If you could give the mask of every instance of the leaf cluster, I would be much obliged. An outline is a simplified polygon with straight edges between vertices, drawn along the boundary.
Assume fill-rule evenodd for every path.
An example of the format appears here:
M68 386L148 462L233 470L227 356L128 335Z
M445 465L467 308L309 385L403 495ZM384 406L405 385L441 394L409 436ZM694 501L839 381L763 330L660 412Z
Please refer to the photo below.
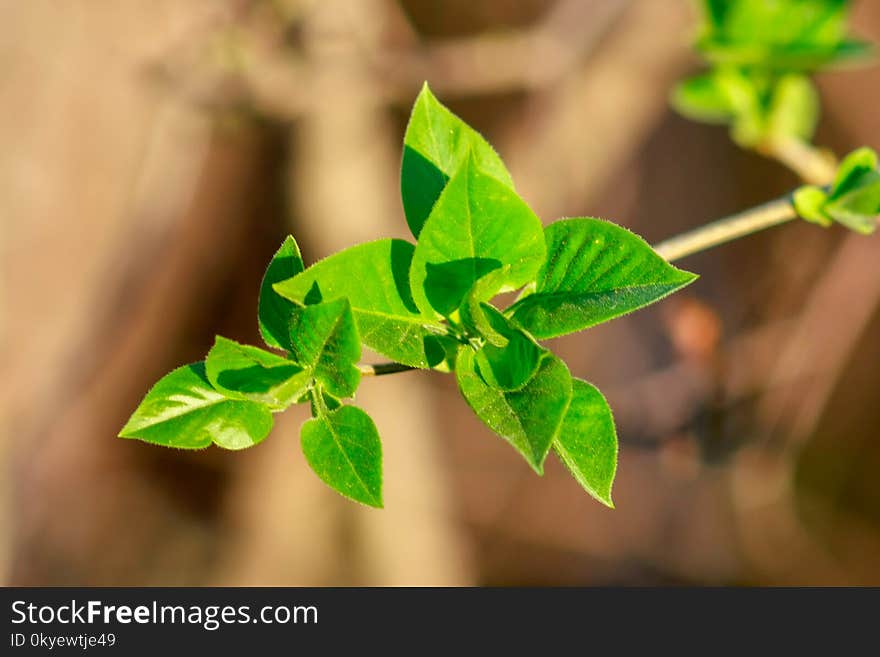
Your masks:
M440 103L426 85L416 100L405 135L401 174L401 192L406 219L415 240L383 239L354 246L305 268L294 238L288 237L267 268L258 303L259 327L268 350L219 337L203 362L185 366L164 377L150 391L119 435L173 447L202 448L212 443L234 450L260 443L272 427L272 415L298 403L309 403L313 417L302 426L301 445L308 463L322 480L347 497L371 506L382 506L382 447L375 424L364 411L350 403L361 380L361 344L404 366L454 373L460 393L478 418L520 453L539 475L550 452L554 452L585 490L609 507L617 459L617 442L611 410L601 393L591 383L572 376L564 362L540 341L576 332L642 308L691 283L697 276L671 266L636 235L615 224L595 218L566 218L545 227L517 192L502 159L480 135ZM516 301L505 307L497 303L499 293L518 292Z
M815 186L803 186L794 192L793 201L797 213L803 218L814 223L827 227L836 222L862 234L872 234L877 226L877 221L880 216L880 172L877 168L878 160L877 153L868 148L860 148L847 156L840 164L834 181L828 190Z
M809 76L816 71L867 54L870 50L866 43L851 38L848 31L849 0L701 0L702 22L694 46L710 70L680 82L672 93L672 104L680 113L694 120L729 125L732 139L746 148L767 148L775 142L793 140L810 142L820 115L817 92Z

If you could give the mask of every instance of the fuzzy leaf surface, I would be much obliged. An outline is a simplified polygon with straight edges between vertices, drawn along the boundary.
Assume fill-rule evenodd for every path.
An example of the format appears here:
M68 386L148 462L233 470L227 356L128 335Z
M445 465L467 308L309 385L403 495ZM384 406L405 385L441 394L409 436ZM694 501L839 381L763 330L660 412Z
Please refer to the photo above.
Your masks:
M290 301L280 296L272 287L276 283L293 277L305 270L297 243L292 236L288 236L276 253L268 266L261 284L258 305L258 319L261 335L268 346L285 350L289 349L288 336L288 329L291 313L295 305Z
M436 335L444 330L435 312L421 312L414 302L409 287L409 273L414 251L413 244L397 239L383 239L358 245L335 254L313 265L295 277L275 284L274 289L283 297L300 304L348 298L362 342L392 360L416 367L429 368L441 362L446 356Z
M623 315L655 302L687 285L697 278L694 274L675 268L658 255L644 240L624 228L602 220L590 218L575 218L555 222L544 229L549 253L538 277L536 291L517 302L507 311L513 320L538 339L547 339L578 331Z
M452 178L434 207L421 232L415 251L410 272L410 283L416 305L425 313L436 312L446 316L458 309L477 280L496 270L501 270L500 291L516 289L533 280L543 262L546 250L540 220L515 192L478 168L476 160L472 158L465 162Z
M316 418L309 420L303 425L301 433L301 446L307 461L319 478L336 491L349 498L366 505L379 508L383 507L382 494L382 447L376 426L367 413L357 407L345 405Z
M158 445L187 449L201 449L213 443L224 448L234 450L250 447L260 442L268 435L273 423L271 412L266 405L251 401L230 399L214 389L208 380L203 361L178 368L161 379L153 386L119 434L122 438L134 438Z
M416 101L405 133L401 177L401 192L406 219L413 235L418 237L433 207L449 180L471 153L484 171L512 189L513 183L509 173L499 156L481 135L441 104L425 83Z
M505 391L489 385L480 374L476 365L474 352L468 346L461 346L456 365L456 372L459 388L466 401L475 413L486 425L512 445L538 474L542 474L544 460L558 432L572 395L572 381L568 369L561 360L546 351L537 371L525 386L515 391Z

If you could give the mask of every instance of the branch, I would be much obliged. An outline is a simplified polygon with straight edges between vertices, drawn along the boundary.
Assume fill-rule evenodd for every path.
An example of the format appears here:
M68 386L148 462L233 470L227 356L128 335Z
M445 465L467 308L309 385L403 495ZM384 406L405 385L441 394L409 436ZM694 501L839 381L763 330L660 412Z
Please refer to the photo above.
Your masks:
M381 376L419 369L415 367L395 362L385 362L387 363L367 364L359 364L358 368L363 376Z
M791 170L806 183L821 186L829 185L833 182L837 169L838 163L834 154L827 150L818 148L808 143L793 139L777 139L758 146L755 150L765 156L776 160Z
M671 262L747 235L791 221L798 217L791 203L790 195L715 221L683 234L665 240L655 245L654 250L666 260Z

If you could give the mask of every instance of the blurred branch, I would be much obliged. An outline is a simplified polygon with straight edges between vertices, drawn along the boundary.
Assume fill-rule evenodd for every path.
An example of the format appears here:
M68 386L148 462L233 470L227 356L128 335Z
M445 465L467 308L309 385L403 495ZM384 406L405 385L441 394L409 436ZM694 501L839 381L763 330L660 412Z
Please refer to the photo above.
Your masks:
M358 43L375 105L408 102L419 85L426 79L438 91L448 95L463 95L535 90L552 84L571 72L598 41L604 36L632 0L610 0L600 3L586 3L579 0L559 0L542 21L530 27L501 34L482 34L472 37L431 41L424 44L415 41L409 48L387 47L380 43ZM204 49L215 46L219 36L233 27L226 25L218 27L218 33L196 39L194 44L177 50L153 66L153 72L198 106L209 108L249 107L257 112L281 120L290 120L303 113L324 111L326 100L319 85L321 74L302 53L278 40L238 29L236 42L225 47L236 50L237 55L224 58L205 58Z
M773 140L757 148L758 152L768 157L775 159L792 171L806 183L819 186L829 185L833 182L838 163L835 156L828 151L820 149L808 143L795 139Z

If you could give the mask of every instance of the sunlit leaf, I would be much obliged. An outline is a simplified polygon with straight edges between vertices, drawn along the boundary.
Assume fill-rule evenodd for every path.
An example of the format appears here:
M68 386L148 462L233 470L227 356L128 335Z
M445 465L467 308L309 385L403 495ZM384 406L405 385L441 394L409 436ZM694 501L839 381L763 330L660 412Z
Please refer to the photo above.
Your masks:
M572 399L552 448L581 486L596 499L613 508L611 490L617 467L617 438L612 413L604 397L597 388L585 381L574 378Z
M323 300L348 299L363 343L392 360L416 367L429 368L441 362L446 354L436 336L445 330L434 312L421 312L413 301L409 286L409 273L414 249L413 245L399 239L384 239L358 245L335 254L313 265L294 278L275 284L274 289L285 298L303 304L312 298Z
M547 260L538 277L536 291L513 305L507 312L513 320L538 339L551 338L581 330L623 315L648 305L687 285L697 278L694 274L678 269L669 264L638 236L615 224L592 218L574 218L551 223L545 230L548 251Z
M481 135L451 112L439 102L425 83L414 105L405 136L401 175L401 190L406 219L414 236L418 237L433 207L449 180L471 153L482 170L495 178L502 184L513 188L511 177L498 155Z
M218 335L214 345L206 357L205 366L207 378L214 388L230 398L254 401L266 404L274 410L281 410L298 401L308 390L312 374L290 360L256 347L241 344Z
M425 224L415 249L410 274L411 288L416 305L426 314L434 311L447 316L458 309L476 281L494 270L502 270L501 291L518 288L533 280L545 257L545 247L541 223L532 211L512 190L478 168L477 161L472 158L463 164L450 181Z
M265 404L228 398L213 388L207 378L203 362L182 366L168 374L153 386L119 434L122 438L134 438L164 446L191 449L205 448L212 443L224 448L235 450L250 447L260 442L268 435L273 423L271 412Z
M474 353L468 346L462 346L455 366L459 388L464 398L475 413L486 425L512 445L538 474L542 474L544 460L558 432L571 398L572 382L568 369L563 362L548 352L544 354L538 369L525 386L515 391L505 391L488 385L477 370Z
M321 480L346 497L366 505L379 508L383 507L382 492L382 447L378 432L371 418L362 410L353 406L342 406L307 422L302 426L301 437L302 449L308 463Z
M291 278L303 271L304 267L298 246L292 236L288 236L269 264L261 284L258 306L258 317L260 332L267 345L281 349L289 349L289 338L288 327L291 313L295 305L278 294L272 287L277 282Z

